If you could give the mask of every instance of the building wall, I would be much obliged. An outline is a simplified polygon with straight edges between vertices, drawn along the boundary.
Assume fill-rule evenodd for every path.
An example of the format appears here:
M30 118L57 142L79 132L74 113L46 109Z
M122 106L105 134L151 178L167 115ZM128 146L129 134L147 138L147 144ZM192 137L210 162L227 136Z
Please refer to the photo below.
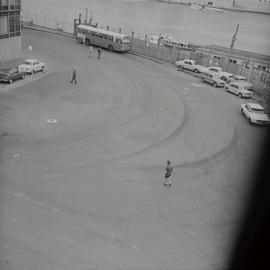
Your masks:
M0 39L0 62L4 62L10 60L17 59L21 57L21 37L19 36L15 37L13 37L4 39Z
M21 0L0 0L0 62L3 62L9 60L20 58L21 52L21 28L20 24Z

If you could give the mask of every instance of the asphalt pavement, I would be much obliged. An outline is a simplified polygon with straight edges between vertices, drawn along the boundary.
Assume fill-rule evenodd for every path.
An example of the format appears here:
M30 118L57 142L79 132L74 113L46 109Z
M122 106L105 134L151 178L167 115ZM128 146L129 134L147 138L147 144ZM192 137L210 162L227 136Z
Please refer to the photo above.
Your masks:
M1 206L0 261L1 269L39 270L48 269L114 269L222 269L226 261L241 218L241 213L249 185L249 176L259 156L265 129L250 125L240 112L240 104L245 101L219 88L214 88L166 63L157 63L134 55L114 53L102 49L100 61L95 48L93 59L87 57L89 48L70 38L24 28L22 37L23 58L37 58L46 63L45 72L32 75L11 85L0 85L0 141L1 151L0 168L1 172L0 193ZM168 158L174 167L172 178L172 187L167 188L162 185ZM71 84L72 67L77 70L78 84Z

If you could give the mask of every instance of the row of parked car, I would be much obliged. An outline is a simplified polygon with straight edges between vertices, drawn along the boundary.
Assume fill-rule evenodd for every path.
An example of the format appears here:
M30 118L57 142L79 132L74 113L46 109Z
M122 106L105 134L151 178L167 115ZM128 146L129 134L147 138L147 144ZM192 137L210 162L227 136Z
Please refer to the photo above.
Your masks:
M36 59L26 59L23 63L19 65L15 68L4 68L0 69L0 82L7 83L11 84L12 83L17 80L25 78L26 74L33 74L40 71L44 71L45 67L45 63L41 62Z
M202 82L211 84L215 87L222 87L226 92L230 92L236 95L240 98L251 98L254 92L254 88L252 83L248 82L247 78L240 75L236 75L223 71L221 67L206 67L199 65L193 60L187 59L180 61L176 61L176 65L179 70L186 69L200 74L199 76ZM256 103L248 103L246 104L241 104L241 112L248 120L252 124L270 124L270 119L261 105Z

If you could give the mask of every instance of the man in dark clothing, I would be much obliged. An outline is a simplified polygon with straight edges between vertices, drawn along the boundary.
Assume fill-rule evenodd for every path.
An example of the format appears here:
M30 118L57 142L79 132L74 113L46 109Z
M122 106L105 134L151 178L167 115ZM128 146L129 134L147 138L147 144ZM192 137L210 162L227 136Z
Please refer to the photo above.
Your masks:
M98 59L100 59L101 53L101 48L99 46L97 50L98 54Z
M71 79L70 83L73 83L74 80L76 85L77 83L77 78L76 71L73 67L72 76L72 81Z
M169 188L172 184L171 179L170 179L173 169L173 168L170 161L168 159L166 167L165 179L163 184L165 185L163 186L169 186Z

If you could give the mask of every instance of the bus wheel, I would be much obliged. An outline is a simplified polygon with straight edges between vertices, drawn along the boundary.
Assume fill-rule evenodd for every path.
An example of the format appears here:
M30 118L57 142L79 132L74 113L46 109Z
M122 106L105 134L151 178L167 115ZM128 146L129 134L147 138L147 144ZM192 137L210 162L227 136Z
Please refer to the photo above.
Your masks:
M85 40L85 45L90 46L90 40L88 39Z
M109 45L108 47L109 51L113 51L114 50L112 45Z

